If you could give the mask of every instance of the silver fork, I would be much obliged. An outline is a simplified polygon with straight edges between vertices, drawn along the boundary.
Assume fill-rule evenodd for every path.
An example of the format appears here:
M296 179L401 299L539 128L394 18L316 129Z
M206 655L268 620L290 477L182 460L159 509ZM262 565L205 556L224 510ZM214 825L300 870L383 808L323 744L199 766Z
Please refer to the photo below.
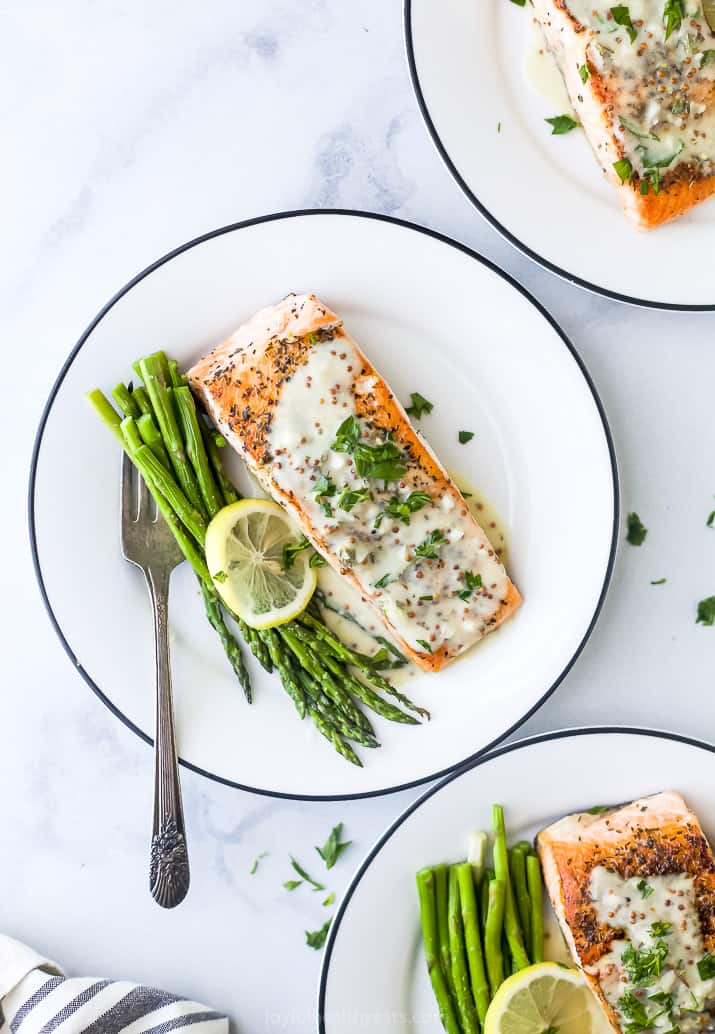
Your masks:
M155 639L156 673L155 787L150 864L150 889L153 897L161 907L173 908L183 900L188 890L190 876L176 747L169 654L168 617L168 595L171 572L184 558L166 522L160 514L144 482L127 456L123 454L120 488L121 546L124 558L143 570L153 607Z

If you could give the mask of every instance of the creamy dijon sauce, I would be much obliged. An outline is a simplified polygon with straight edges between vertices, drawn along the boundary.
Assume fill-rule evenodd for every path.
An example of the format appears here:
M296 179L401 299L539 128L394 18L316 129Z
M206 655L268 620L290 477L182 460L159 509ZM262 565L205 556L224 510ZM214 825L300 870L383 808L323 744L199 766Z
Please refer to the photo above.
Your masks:
M528 42L524 60L524 75L530 87L553 106L554 114L570 114L575 117L572 104L562 76L553 56L546 45L544 36L537 20L532 19Z
M697 964L705 954L693 886L693 877L683 873L661 876L633 877L626 880L602 866L597 866L591 874L590 893L599 922L618 930L619 936L611 942L610 951L586 971L597 978L606 998L621 1018L624 1031L632 1020L623 996L632 994L644 1007L651 1026L642 1028L669 1032L677 1025L682 1032L715 1030L715 1024L707 1011L715 994L715 979L700 979ZM626 952L660 952L659 972L643 985L632 981ZM653 995L672 996L672 1008L670 999L653 1000Z
M643 180L658 189L660 181L671 170L684 163L691 165L696 175L715 175L715 35L708 26L698 0L682 0L685 15L666 38L664 0L633 0L625 6L636 34L632 41L627 27L616 22L610 4L591 0L567 0L567 9L580 22L589 38L586 54L589 63L604 76L615 101L613 109L606 107L605 117L611 120L612 129L635 173ZM559 38L558 43L563 50L560 60L565 63L574 60L581 67L575 55L582 53L582 43L576 44L576 32Z
M268 445L275 460L271 469L271 480L281 491L295 495L320 538L325 540L345 571L352 570L370 599L409 645L422 654L448 643L453 654L483 636L501 603L507 588L506 572L487 537L477 528L464 502L452 492L443 491L414 458L403 452L400 460L408 469L399 481L386 481L358 476L351 454L333 449L340 426L355 410L355 397L374 390L374 378L361 375L361 358L348 339L339 334L327 340L315 341L308 360L283 387L272 417ZM388 501L405 502L413 491L426 492L430 499L409 515L408 525L384 513ZM385 435L360 420L361 443L373 446L384 444ZM368 493L368 497L347 509L339 504L344 490ZM463 600L458 596L466 587L466 571L480 578L482 583ZM329 478L336 491L329 497L316 496L316 485L321 478ZM433 558L420 557L419 550L435 538Z

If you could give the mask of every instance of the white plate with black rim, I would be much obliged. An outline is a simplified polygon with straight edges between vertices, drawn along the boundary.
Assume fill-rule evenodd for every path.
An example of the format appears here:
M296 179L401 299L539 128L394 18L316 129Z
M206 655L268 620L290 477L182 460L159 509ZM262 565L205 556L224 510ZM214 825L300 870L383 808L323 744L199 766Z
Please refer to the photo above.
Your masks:
M487 498L507 528L510 572L525 597L520 613L462 659L435 675L415 674L404 687L413 699L432 710L432 721L412 728L377 720L381 749L362 752L362 770L339 758L306 720L301 724L275 676L267 675L250 661L255 703L248 707L204 617L194 578L185 563L172 576L170 608L179 747L183 763L225 782L269 794L314 798L358 797L400 789L446 772L498 741L536 709L568 672L593 627L607 587L614 556L618 501L614 455L603 411L580 359L551 318L514 282L464 247L416 226L358 213L306 212L269 217L220 230L176 250L136 278L105 307L74 349L52 391L37 437L30 487L31 537L40 585L54 625L79 672L117 716L147 740L153 731L153 647L149 605L140 573L121 559L118 538L119 457L116 443L83 399L85 391L131 377L131 361L162 346L185 367L259 308L294 290L312 290L333 307L402 400L418 390L435 404L419 425L446 465ZM475 432L469 444L458 443L459 429ZM239 488L251 494L250 483L240 477Z
M531 87L525 70L534 30L530 3L523 7L505 0L404 0L405 34L411 77L425 121L440 154L468 198L507 239L541 265L582 287L631 303L674 309L715 309L715 291L711 260L715 226L715 202L704 203L677 221L650 232L635 230L623 215L616 193L604 178L581 130L554 137L544 119L564 113Z
M711 789L715 775L715 747L666 733L622 728L594 728L552 733L510 744L446 779L409 807L370 851L342 899L327 942L319 989L319 1034L357 1034L364 1031L436 1032L442 1029L424 960L414 874L424 866L465 859L467 836L475 829L491 829L491 804L503 804L510 843L532 838L541 829L564 815L596 806L622 803L666 789L678 790L699 817L706 833L715 834L715 809ZM548 925L545 952L560 962L568 959Z

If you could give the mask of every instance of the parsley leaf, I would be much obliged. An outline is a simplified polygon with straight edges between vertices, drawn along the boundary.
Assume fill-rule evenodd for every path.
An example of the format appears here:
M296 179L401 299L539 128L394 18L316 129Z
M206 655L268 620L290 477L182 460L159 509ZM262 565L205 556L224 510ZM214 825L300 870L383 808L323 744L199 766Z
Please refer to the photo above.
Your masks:
M326 842L322 848L316 846L316 850L324 861L327 869L331 869L341 854L349 847L352 842L341 842L340 839L343 827L343 823L338 823L332 830Z
M327 562L323 556L317 552L314 552L309 561L309 568L319 568L327 566Z
M340 426L336 434L336 438L331 447L333 451L346 453L352 456L357 474L361 477L379 479L387 481L400 479L406 472L406 467L402 461L402 454L395 444L388 438L383 444L369 445L361 441L360 423L352 414Z
M312 885L313 889L316 891L326 890L324 886L312 878L296 859L291 854L290 858L292 867L302 879Z
M212 576L213 581L221 584L225 583L228 577L227 573L221 569Z
M304 880L290 880L283 883L283 887L288 891L292 891L296 889L303 884Z
M585 813L592 815L598 815L603 814L611 810L612 806L600 805L590 807Z
M706 626L713 626L715 623L715 596L710 597L702 600L698 603L696 623L701 623Z
M659 578L661 579L651 581L650 584L654 586L661 585L666 583L666 578Z
M651 896L654 892L654 888L647 883L645 879L641 879L637 885L636 885L643 898L646 899Z
M322 905L326 907L334 903L335 899L335 893L331 891L326 897L322 904Z
M631 180L633 173L633 169L630 160L626 158L623 158L613 163L613 167L619 177L621 183Z
M706 527L713 528L715 520L715 509L709 515L706 523Z
M405 409L405 412L416 419L420 419L424 413L430 414L434 404L428 400L418 392L410 393L411 405Z
M631 511L627 518L627 540L629 544L636 546L641 546L647 535L647 530L641 521L637 513Z
M654 921L649 930L649 935L654 938L661 938L670 934L672 927L672 923L667 921ZM658 1000L658 995L649 996L654 1000Z
M412 491L405 500L401 500L396 496L388 500L385 506L385 514L390 517L402 521L405 525L409 525L411 514L417 511L427 504L431 502L431 497L426 493L419 491Z
M371 499L371 493L367 490L351 490L346 486L341 492L336 501L336 506L348 512L352 510L354 506L361 502Z
M626 991L624 995L618 1000L618 1007L625 1017L630 1021L629 1028L635 1034L639 1031L643 1031L651 1029L647 1011L645 1003L639 999L630 991Z
M706 67L710 63L715 61L715 49L709 49L702 53L701 58L701 68Z
M526 3L526 0L511 0L511 2L517 6L524 7Z
M482 587L482 579L481 574L477 573L476 575L470 571L465 571L463 577L465 582L466 588L457 593L458 597L464 601L469 600L475 590Z
M474 438L474 432L463 430L458 431L458 439L460 444L466 444Z
M301 539L294 543L287 544L283 547L282 556L282 567L284 571L288 571L292 566L297 555L310 547L310 542L304 535Z
M381 589L386 587L389 583L391 579L391 574L386 572L377 582L373 583L375 588Z
M632 44L636 40L638 33L631 20L629 9L625 4L609 8L615 22L625 28ZM672 0L667 0L667 2L672 2ZM679 3L679 0L674 1Z
M580 123L567 114L563 114L555 117L547 118L543 120L552 126L552 135L565 135L580 125Z
M318 504L321 505L326 516L333 517L333 508L328 500L335 495L337 491L337 487L332 481L330 474L319 477L312 490Z
M321 928L315 931L305 931L307 945L316 950L322 948L327 938L328 933L332 920L331 916Z
M252 866L250 870L250 875L254 875L257 870L261 860L268 855L268 852L264 851L257 856L254 860Z
M631 983L638 987L646 987L652 985L661 974L668 954L668 945L663 941L659 939L652 948L635 949L630 943L622 953L621 960Z
M698 961L697 966L699 975L702 980L712 979L715 975L715 956L711 953L706 953L701 960Z
M635 123L623 116L619 116L619 120L621 127L640 139L649 139L658 140L658 137L652 133L641 130Z
M438 555L437 551L437 547L448 542L447 537L438 529L434 529L429 535L426 540L415 548L415 556L425 559L436 559Z
M416 639L417 644L422 647L425 652L432 654L432 649L429 643L422 639Z
M671 35L681 27L682 22L686 15L684 0L665 0L663 15L665 30L665 40L667 41Z
M590 72L587 64L582 64L579 69L579 74L582 82L586 83L590 76Z

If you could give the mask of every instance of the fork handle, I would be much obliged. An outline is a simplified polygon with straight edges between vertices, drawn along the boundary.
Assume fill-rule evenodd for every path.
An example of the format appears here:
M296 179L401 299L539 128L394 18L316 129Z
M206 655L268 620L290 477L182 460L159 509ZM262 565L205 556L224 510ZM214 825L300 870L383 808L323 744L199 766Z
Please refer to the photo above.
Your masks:
M190 876L177 756L169 657L168 596L170 571L155 572L147 571L147 580L153 607L155 633L156 665L155 785L150 865L150 891L155 901L164 908L173 908L181 902L188 892Z

